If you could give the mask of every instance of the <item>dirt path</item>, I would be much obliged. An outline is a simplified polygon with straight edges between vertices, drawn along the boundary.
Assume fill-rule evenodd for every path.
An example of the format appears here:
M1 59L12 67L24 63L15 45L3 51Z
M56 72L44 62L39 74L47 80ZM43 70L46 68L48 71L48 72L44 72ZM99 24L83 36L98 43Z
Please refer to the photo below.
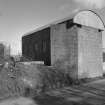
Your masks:
M0 103L0 105L105 105L105 80L97 80L99 81L89 83L84 85L79 86L67 87L61 89L57 89L52 91L46 92L45 94L38 96L34 98L33 99L33 100L26 98L21 97L17 99L13 99L4 101Z
M12 99L6 100L1 102L0 105L36 105L38 104L34 104L36 103L30 99L21 97L16 99Z
M66 87L62 89L58 89L57 91L57 89L53 91L47 92L42 96L38 98L35 99L38 104L39 101L39 105L105 105L105 80L97 80L99 81L89 83L89 84L82 85L80 86Z

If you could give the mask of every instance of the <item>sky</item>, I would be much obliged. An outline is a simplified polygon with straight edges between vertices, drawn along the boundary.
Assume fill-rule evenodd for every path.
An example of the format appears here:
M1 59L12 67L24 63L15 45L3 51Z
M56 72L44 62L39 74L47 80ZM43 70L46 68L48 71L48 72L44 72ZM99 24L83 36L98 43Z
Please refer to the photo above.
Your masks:
M80 10L87 9L91 9L93 10L100 15L104 23L105 23L105 6L103 5L105 1L105 0L86 0L89 2L84 2L85 0L0 0L0 42L5 42L11 45L11 53L13 54L17 54L21 52L21 40L22 36L28 32L29 32L38 28L45 25L57 20L61 19L68 16L73 13L77 12ZM103 46L105 49L105 32L103 32Z

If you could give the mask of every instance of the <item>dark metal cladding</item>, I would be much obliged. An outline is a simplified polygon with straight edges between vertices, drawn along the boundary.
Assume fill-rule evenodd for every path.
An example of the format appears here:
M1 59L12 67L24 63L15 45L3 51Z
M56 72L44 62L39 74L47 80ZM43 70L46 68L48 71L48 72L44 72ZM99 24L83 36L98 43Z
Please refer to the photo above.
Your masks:
M51 50L50 41L50 27L44 29L30 34L22 37L22 55L28 59L30 60L39 61L44 61L44 64L47 65L51 65L51 52L50 48Z

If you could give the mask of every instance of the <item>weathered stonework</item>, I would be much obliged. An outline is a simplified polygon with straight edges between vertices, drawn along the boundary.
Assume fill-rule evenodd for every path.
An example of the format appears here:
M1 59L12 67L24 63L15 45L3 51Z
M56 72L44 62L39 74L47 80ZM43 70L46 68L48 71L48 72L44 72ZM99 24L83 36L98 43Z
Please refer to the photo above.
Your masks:
M77 76L78 60L78 48L77 33L77 27L75 25L69 29L66 28L66 24L64 23L62 24L55 25L51 27L51 61L52 65L57 65L55 64L60 63L60 67L64 68L64 69L68 71L66 72L69 72L73 78L76 78Z
M66 23L61 24L53 25L51 28L51 64L53 65L57 65L55 64L60 63L60 67L61 67L67 70L73 78L81 78L92 77L101 76L103 72L102 69L102 37L101 32L98 31L98 29L95 29L91 27L87 27L85 26L77 27L79 26L74 24L71 28L67 29L66 27Z
M102 76L103 71L102 68L102 33L98 31L99 30L91 27L82 26L82 28L78 28L78 74L79 78L89 77L93 77Z

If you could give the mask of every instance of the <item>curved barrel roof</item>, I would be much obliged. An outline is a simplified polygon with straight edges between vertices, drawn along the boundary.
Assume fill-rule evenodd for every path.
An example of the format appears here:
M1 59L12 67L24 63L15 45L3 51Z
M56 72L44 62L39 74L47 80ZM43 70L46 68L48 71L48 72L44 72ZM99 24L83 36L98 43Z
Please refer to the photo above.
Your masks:
M99 29L104 30L104 24L102 20L99 15L98 15L94 12L90 10L85 10L87 11L82 11L76 14L73 19L73 22L79 24L83 25L88 26Z

